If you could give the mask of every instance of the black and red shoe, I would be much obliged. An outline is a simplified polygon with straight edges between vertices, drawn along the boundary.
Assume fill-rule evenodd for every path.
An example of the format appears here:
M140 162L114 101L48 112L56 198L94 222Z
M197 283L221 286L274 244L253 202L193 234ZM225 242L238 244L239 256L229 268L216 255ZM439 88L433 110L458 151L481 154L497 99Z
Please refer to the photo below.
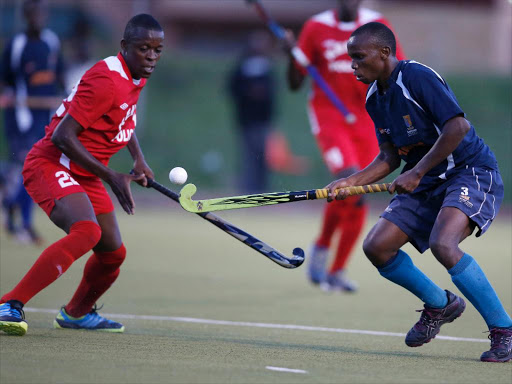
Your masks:
M487 351L482 354L480 360L486 362L507 362L512 360L512 327L506 328L496 328L498 327L490 329L489 339L491 340L491 349Z
M433 340L439 332L442 325L453 321L460 316L464 312L466 305L464 300L447 290L445 291L449 302L444 308L432 308L425 305L423 310L417 310L422 313L419 320L410 330L406 335L405 342L409 347L418 347Z

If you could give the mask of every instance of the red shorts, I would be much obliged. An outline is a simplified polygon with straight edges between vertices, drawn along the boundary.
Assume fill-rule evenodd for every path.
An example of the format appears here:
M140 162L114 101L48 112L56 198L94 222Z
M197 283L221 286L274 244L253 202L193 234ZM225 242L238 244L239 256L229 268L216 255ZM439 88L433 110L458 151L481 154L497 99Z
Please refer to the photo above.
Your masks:
M112 201L99 177L82 177L70 174L69 169L59 163L45 158L34 156L29 153L25 161L22 173L25 187L27 191L32 198L45 212L49 217L55 205L55 201L74 193L85 192L90 199L96 215L112 212L114 208Z
M358 169L362 169L372 162L379 152L379 148L374 129L373 123L366 112L358 114L356 124L347 124L338 110L332 107L310 106L308 111L312 132L316 139L324 160L329 170L333 175L337 175L341 171L348 168L354 167Z

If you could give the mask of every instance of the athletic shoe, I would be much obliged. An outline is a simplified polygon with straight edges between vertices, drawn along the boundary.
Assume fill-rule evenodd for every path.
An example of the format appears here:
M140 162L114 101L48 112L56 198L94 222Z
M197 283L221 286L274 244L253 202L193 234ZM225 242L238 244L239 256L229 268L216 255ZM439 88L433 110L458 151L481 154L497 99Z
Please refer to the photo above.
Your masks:
M353 292L357 291L358 287L356 282L352 281L347 278L344 269L332 274L327 274L325 281L321 283L321 287L325 292L338 291Z
M490 329L489 339L491 340L491 349L487 351L482 354L480 360L486 362L507 362L512 360L512 327L506 328L496 328L498 327Z
M28 326L27 322L25 321L25 317L23 309L23 305L17 301L13 300L0 304L0 330L3 331L9 335L13 335L22 336L27 332Z
M54 321L54 328L59 329L76 329L93 330L119 333L124 332L124 326L120 323L107 319L99 315L95 306L89 313L79 318L74 318L67 314L63 306Z
M432 308L425 305L423 310L419 310L416 312L422 312L419 320L411 329L406 336L405 343L410 347L418 347L431 341L439 332L442 325L453 321L461 315L465 309L466 305L463 299L446 290L448 300L448 304L443 308Z
M310 254L308 258L309 261L306 269L308 279L314 284L318 284L322 283L325 279L326 275L326 266L328 255L328 248L319 246L313 245L310 251Z

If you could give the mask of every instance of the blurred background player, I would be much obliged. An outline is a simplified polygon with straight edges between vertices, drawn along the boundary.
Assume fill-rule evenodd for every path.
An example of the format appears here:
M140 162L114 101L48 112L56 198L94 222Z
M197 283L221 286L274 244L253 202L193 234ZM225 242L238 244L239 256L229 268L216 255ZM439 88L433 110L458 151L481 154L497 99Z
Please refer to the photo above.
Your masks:
M8 148L9 164L4 188L3 205L5 211L7 232L17 236L19 240L39 244L42 240L34 229L32 216L33 202L23 186L21 170L26 155L34 143L44 136L45 126L49 123L51 115L62 100L61 94L64 88L63 76L64 71L59 38L51 30L44 28L47 16L46 3L41 0L25 0L22 6L23 16L26 23L25 31L14 36L3 51L0 67L0 105L4 110L4 119L5 135ZM15 215L19 208L21 214L22 228L17 228Z
M140 92L155 69L163 48L164 32L159 23L149 14L138 14L127 23L121 44L121 52L98 62L82 78L54 115L44 138L36 143L28 154L23 170L24 183L35 202L39 204L54 224L66 232L66 236L46 248L20 282L0 299L0 329L9 334L24 335L29 327L24 319L23 306L34 296L66 272L73 262L92 249L93 253L86 263L82 280L69 303L62 307L54 322L55 328L81 329L124 332L124 325L101 316L96 312L95 303L117 279L126 254L112 202L101 180L109 185L124 210L129 214L134 214L134 203L130 187L132 180L146 186L146 177L154 178L154 174L147 164L134 132L136 124L136 107ZM109 158L126 146L134 161L133 174L123 174L108 168Z
M245 51L237 62L228 79L228 87L234 109L240 150L241 154L239 163L241 167L239 179L240 189L245 193L253 193L265 191L268 183L268 170L265 158L265 148L267 139L273 128L273 121L275 117L276 89L276 81L271 57L272 45L272 39L266 31L254 31L249 35Z
M297 42L297 46L317 69L349 111L357 117L355 124L348 124L341 113L332 103L318 86L313 83L312 94L309 99L308 112L312 132L316 139L324 160L330 172L337 177L347 176L368 165L378 153L378 146L374 133L374 126L365 109L365 99L367 86L356 81L347 52L347 42L352 32L360 26L371 21L378 21L390 25L379 12L360 7L361 0L339 0L337 9L327 10L310 18L304 25ZM312 283L319 284L326 290L338 290L352 292L357 289L357 285L346 277L345 267L351 252L364 226L368 208L361 197L352 197L345 200L326 205L320 234L313 245L308 258L307 274ZM290 89L297 90L302 86L306 72L289 54L288 81ZM326 267L329 251L333 236L337 232L341 233L334 259L328 271ZM295 39L292 33L288 31L288 43L292 48L295 44ZM405 58L399 45L396 53L399 59Z

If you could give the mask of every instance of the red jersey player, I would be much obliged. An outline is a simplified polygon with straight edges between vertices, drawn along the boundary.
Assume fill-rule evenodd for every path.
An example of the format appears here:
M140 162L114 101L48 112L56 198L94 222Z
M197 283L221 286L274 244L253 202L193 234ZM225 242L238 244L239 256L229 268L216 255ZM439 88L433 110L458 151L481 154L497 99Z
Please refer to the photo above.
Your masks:
M372 21L376 21L389 25L379 12L360 7L361 0L338 0L338 8L325 11L310 18L303 27L296 45L316 68L348 110L356 116L356 123L348 124L341 113L315 83L309 100L308 111L312 132L316 139L324 160L330 172L337 177L347 176L368 165L378 153L378 146L374 133L374 126L365 109L365 101L367 85L358 82L352 73L351 60L347 53L347 42L352 32L360 26ZM309 257L308 276L312 283L321 285L323 289L331 290L356 291L355 283L347 279L344 271L347 260L365 223L367 207L358 196L343 201L326 205L320 235L314 244ZM288 77L290 89L295 90L301 87L306 73L294 60L290 54ZM341 233L334 261L327 273L326 266L328 251L333 235L338 229ZM399 44L396 55L399 60L405 59ZM288 39L291 46L295 45L294 36L289 31Z
M69 96L58 109L46 131L46 136L34 145L27 157L23 169L24 185L31 196L47 214L52 222L67 233L65 237L46 248L17 286L0 299L0 329L9 334L24 335L28 328L22 308L31 298L62 275L74 261L92 249L93 253L86 263L83 278L70 302L62 308L54 322L55 328L84 329L123 332L124 325L100 316L93 307L96 301L116 280L126 253L116 219L112 202L100 178L109 185L127 214L133 214L135 206L129 185L133 181L145 186L148 178L154 178L153 173L145 161L134 131L136 124L136 105L140 92L151 75L160 57L163 46L164 33L158 22L151 15L139 14L131 19L126 26L119 54L100 61L84 74ZM133 175L118 173L107 167L110 157L126 145L134 160Z

